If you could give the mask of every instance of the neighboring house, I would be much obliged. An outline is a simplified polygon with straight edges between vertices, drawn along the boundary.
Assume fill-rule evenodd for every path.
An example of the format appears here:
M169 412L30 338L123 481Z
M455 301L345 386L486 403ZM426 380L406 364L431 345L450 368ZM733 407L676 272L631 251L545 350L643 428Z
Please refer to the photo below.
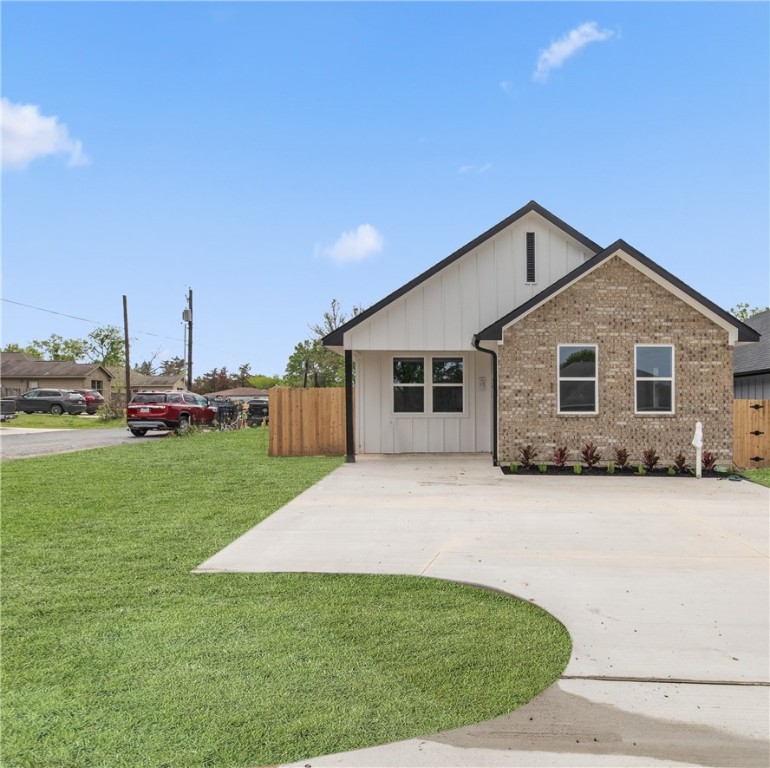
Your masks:
M734 355L734 398L742 399L770 400L770 310L766 310L755 315L746 321L746 325L752 328L761 335L760 343L747 345L736 348Z
M760 335L621 240L604 249L533 201L324 338L323 343L345 356L349 375L355 363L355 393L347 375L348 459L355 453L491 452L496 463L516 461L519 447L531 442L548 461L556 446L567 445L573 459L588 441L596 443L608 460L614 448L625 447L636 461L645 449L654 448L667 463L681 450L689 455L696 421L702 421L706 448L728 462L732 454L732 357L735 344L758 341Z
M264 389L259 389L251 387L237 387L235 388L204 394L209 399L221 398L244 402L259 397L268 397L268 390Z
M112 375L106 368L98 364L67 361L44 361L22 352L2 352L0 356L0 379L3 396L16 396L29 390L38 388L83 389L97 389L106 399L110 399Z
M140 391L167 391L186 390L186 385L184 374L166 376L154 376L142 374L132 370L130 374L131 379L130 383L132 395ZM110 367L110 371L114 377L113 390L117 393L125 393L125 367Z

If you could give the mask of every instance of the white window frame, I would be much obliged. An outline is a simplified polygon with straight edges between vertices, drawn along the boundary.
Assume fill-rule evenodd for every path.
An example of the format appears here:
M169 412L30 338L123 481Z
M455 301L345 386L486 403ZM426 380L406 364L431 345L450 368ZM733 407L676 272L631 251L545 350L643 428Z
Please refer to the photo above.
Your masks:
M563 343L557 344L556 367L556 373L557 385L556 389L557 399L557 415L562 416L576 417L585 416L596 416L599 412L599 392L598 388L599 374L599 351L597 343L591 343L576 342L572 343ZM564 377L561 375L560 360L561 356L560 352L563 347L570 347L593 348L595 351L595 369L593 377ZM561 381L590 381L594 381L594 410L590 411L562 411L561 406Z
M663 416L675 415L676 411L675 405L676 401L675 396L676 392L675 377L675 348L673 344L660 344L653 343L649 344L634 344L634 414L638 416ZM638 377L637 373L638 369L637 362L638 348L667 348L671 350L671 376ZM655 382L658 381L671 381L671 409L654 411L648 410L638 411L638 386L639 382Z
M396 418L457 418L469 416L468 401L468 362L465 354L453 352L417 353L406 352L391 355L389 371L391 414ZM404 359L422 359L424 368L423 384L393 384L393 368L395 360ZM450 358L462 360L463 370L463 384L453 384L433 383L433 359ZM462 411L433 412L433 387L453 387L462 386ZM423 411L395 411L393 390L397 386L423 388Z

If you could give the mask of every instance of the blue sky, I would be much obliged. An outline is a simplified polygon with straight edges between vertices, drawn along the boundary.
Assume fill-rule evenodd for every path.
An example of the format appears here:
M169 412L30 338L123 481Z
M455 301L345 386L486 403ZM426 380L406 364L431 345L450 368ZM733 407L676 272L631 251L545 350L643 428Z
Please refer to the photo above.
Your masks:
M97 324L122 325L122 295L127 295L133 362L183 354L181 315L189 288L194 291L194 374L249 362L254 373L282 373L293 348L336 297L345 309L370 305L533 199L603 246L621 237L722 307L768 304L770 95L767 3L19 3L2 3L3 172L2 177L2 342L27 343L51 334L84 338Z

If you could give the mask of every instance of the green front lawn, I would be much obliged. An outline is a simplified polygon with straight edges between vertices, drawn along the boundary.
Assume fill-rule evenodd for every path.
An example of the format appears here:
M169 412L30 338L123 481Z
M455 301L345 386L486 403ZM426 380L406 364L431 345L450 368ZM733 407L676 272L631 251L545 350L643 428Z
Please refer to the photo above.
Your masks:
M16 418L9 421L0 423L0 428L7 427L54 429L82 429L105 428L126 426L126 419L122 417L103 422L100 418L82 415L75 416L66 414L58 415L37 413L31 414L19 413Z
M11 767L236 766L266 765L416 736L498 716L521 705L555 680L567 664L571 645L566 630L536 606L476 588L414 577L287 574L191 574L191 569L342 463L337 458L267 458L267 430L245 430L3 463L2 530L3 589L2 674L3 767Z
M759 468L755 469L748 469L740 470L740 474L747 479L767 487L770 487L770 468Z

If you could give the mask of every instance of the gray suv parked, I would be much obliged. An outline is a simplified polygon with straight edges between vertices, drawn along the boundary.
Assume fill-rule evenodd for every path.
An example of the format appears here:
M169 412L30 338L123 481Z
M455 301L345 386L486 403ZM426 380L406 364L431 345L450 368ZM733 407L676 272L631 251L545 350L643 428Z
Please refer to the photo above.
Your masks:
M17 411L27 413L41 412L59 415L66 413L73 415L79 415L87 410L86 400L81 394L65 389L49 389L37 388L24 393L16 398Z

